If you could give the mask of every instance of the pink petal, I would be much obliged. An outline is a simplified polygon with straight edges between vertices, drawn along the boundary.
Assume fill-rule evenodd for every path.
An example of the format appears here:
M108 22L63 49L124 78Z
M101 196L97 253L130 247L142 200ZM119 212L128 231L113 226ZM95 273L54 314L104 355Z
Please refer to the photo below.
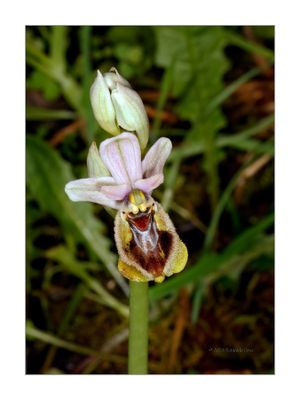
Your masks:
M101 192L109 198L113 200L122 200L130 193L131 189L130 185L124 184L120 184L122 185L108 186L104 186L101 188Z
M164 179L164 178L163 174L157 174L145 179L141 179L136 181L134 187L148 194L152 194L150 193L161 184L163 183Z
M142 178L141 153L139 143L137 137L133 134L125 132L113 138L108 139L101 143L100 148L100 154L103 161L113 177L118 184L130 184L133 188L133 182Z
M73 201L87 201L92 202L106 206L116 209L120 209L120 205L116 201L116 193L112 196L109 197L102 188L107 188L111 185L116 188L118 187L112 177L103 177L101 178L90 178L75 180L68 183L65 187L65 191L69 198ZM123 194L123 189L122 187L119 193L121 199L121 194Z
M163 137L156 141L149 150L144 158L142 164L143 176L147 178L153 175L162 174L164 165L172 149L172 145L171 141L167 138Z

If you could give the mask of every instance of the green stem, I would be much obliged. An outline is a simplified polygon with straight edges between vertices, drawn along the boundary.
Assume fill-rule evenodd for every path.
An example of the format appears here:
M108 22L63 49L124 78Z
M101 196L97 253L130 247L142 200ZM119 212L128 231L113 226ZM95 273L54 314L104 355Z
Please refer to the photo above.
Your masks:
M148 282L136 282L130 281L130 305L129 328L129 338L128 361L128 374L147 374L148 370Z

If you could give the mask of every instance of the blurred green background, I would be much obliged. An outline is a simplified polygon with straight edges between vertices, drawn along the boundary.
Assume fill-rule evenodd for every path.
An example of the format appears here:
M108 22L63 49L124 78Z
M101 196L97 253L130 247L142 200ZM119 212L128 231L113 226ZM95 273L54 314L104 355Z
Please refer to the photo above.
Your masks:
M26 167L27 184L26 211L26 278L27 356L26 369L28 374L98 374L127 373L128 301L128 284L116 271L117 254L113 238L113 216L100 206L88 203L72 203L64 193L64 185L70 180L87 176L86 159L89 146L94 139L98 143L109 136L96 124L89 101L89 89L99 68L104 73L114 65L143 99L150 122L150 145L161 136L168 136L173 142L173 150L165 168L165 182L153 194L169 213L189 252L188 265L184 271L160 284L150 284L149 373L212 374L228 373L249 374L273 373L274 331L274 230L274 142L273 138L274 106L274 28L270 26L225 27L127 26L103 27L27 26L26 31L26 113L27 120Z

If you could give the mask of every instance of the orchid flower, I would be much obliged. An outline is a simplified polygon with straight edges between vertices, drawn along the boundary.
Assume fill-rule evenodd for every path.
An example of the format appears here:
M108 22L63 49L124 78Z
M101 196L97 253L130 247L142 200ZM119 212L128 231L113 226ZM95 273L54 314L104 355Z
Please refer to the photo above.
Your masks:
M118 210L115 220L115 238L118 251L120 257L118 267L123 276L133 281L145 281L154 280L160 283L165 277L181 271L185 266L187 259L187 249L179 238L169 217L160 205L151 196L153 190L164 182L163 168L172 148L171 140L161 137L149 150L142 161L141 158L141 151L138 139L133 133L125 132L110 139L103 141L98 152L95 143L91 146L87 160L88 166L89 178L81 179L69 182L64 189L72 201L88 201L103 205Z

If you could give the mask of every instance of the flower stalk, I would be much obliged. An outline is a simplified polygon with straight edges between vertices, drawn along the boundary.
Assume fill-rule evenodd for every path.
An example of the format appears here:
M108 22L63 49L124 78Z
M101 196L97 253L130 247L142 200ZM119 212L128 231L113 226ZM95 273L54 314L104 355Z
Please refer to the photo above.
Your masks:
M138 282L130 281L130 298L129 302L130 306L129 327L129 336L128 359L128 374L148 374L148 316L149 312L148 295L148 282Z

